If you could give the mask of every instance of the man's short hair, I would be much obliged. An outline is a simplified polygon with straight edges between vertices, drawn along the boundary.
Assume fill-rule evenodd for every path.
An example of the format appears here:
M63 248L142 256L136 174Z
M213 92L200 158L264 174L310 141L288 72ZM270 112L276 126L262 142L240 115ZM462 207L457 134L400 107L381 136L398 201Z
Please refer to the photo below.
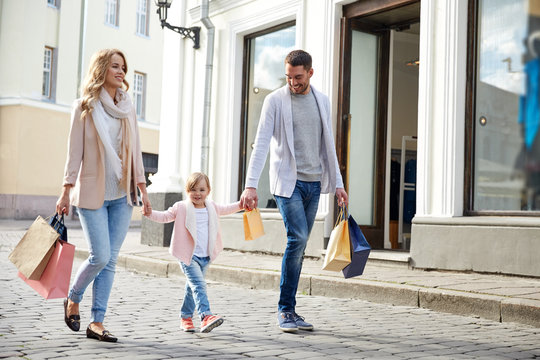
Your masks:
M301 50L293 50L286 56L285 60L285 64L289 63L292 67L301 65L303 66L305 70L310 70L312 66L312 58L310 54L305 51Z

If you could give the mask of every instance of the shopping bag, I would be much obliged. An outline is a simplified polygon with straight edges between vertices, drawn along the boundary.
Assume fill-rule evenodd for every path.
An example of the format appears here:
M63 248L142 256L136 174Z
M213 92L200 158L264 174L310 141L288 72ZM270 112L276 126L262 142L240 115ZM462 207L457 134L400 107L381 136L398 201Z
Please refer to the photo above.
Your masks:
M258 238L264 235L264 228L258 207L250 211L245 211L243 214L243 224L244 228L245 240L253 240Z
M350 278L356 276L362 275L363 272L368 259L371 248L360 228L350 214L348 218L349 236L351 244L351 263L345 267L342 271L345 278Z
M337 220L337 224L331 232L330 239L327 248L322 269L325 270L335 271L339 272L351 262L351 254L348 221L345 214L346 212L345 208L341 208Z
M60 235L40 216L38 216L9 256L9 259L26 278L33 280L39 280L54 250L54 245Z
M17 275L45 299L66 298L68 293L75 250L75 246L59 239L54 247L54 250L40 279L38 280L33 280L26 278L20 271Z

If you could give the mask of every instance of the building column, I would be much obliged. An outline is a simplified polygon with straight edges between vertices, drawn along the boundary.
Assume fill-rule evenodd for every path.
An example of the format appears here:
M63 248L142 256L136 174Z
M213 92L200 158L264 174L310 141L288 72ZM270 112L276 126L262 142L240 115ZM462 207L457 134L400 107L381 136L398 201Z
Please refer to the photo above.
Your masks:
M181 127L182 88L183 84L183 63L185 40L180 35L164 27L162 92L160 126L158 172L150 178L151 184L148 189L149 198L154 210L165 210L176 202L182 199L183 184L180 171L181 153L180 149ZM163 224L153 222L143 217L141 227L141 243L146 245L163 246L169 246L173 227L173 223ZM175 25L184 23L185 6L183 2L173 2L168 14L168 22Z

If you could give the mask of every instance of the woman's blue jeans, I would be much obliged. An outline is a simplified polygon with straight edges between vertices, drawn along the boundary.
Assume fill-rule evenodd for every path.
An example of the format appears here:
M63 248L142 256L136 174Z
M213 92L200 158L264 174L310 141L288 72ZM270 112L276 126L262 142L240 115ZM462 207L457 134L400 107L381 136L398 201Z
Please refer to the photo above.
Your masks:
M207 287L206 286L205 275L210 263L210 257L199 257L194 255L189 266L179 260L179 262L183 272L186 277L185 293L180 315L184 319L192 317L196 308L201 320L207 315L212 315L206 291Z
M81 265L78 270L68 296L74 303L80 303L87 287L93 280L93 295L91 313L91 322L103 322L114 278L118 254L128 231L132 213L133 207L127 203L126 197L114 200L106 200L101 208L95 210L89 209L77 208L83 231L89 247L89 256Z
M296 303L296 294L303 262L304 253L314 222L318 207L321 189L321 182L306 182L297 180L295 188L290 198L275 196L276 202L283 219L287 234L287 243L282 262L280 288L280 296L278 306L278 312L294 312Z

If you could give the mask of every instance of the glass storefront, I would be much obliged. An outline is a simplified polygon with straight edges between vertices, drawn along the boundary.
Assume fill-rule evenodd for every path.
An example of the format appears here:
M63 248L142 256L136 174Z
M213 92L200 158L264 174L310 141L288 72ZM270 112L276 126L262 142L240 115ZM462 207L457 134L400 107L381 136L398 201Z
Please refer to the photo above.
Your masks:
M499 211L507 212L540 210L540 138L538 134L540 125L540 94L539 90L540 76L540 0L477 0L477 18L475 102L474 118L472 198L471 210L480 212Z

